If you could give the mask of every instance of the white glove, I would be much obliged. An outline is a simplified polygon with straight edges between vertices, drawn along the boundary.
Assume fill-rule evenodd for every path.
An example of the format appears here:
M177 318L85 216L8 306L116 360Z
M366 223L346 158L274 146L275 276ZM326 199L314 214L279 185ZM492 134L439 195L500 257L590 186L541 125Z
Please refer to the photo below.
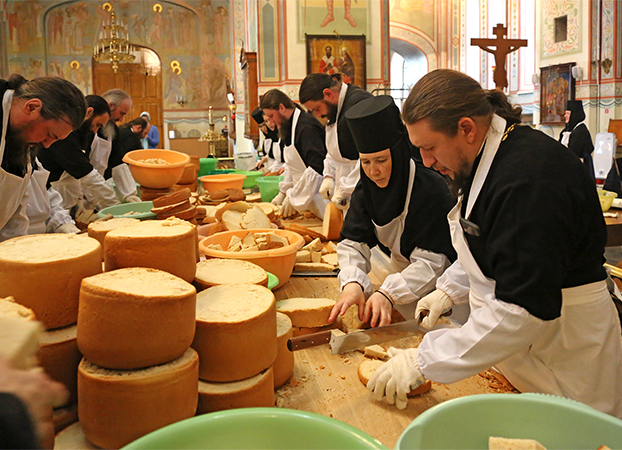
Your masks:
M139 197L135 195L130 194L125 197L124 200L125 203L131 203L142 202L142 199Z
M72 223L66 223L61 225L54 231L57 233L68 233L66 234L73 233L77 233L81 230Z
M331 201L337 208L341 210L345 210L349 207L350 199L350 194L347 194L340 190L337 190L331 200Z
M397 408L401 410L406 408L408 399L407 396L410 391L418 387L426 382L417 362L417 348L404 349L388 348L388 354L391 359L385 364L378 368L367 384L367 388L373 392L376 399L380 401L384 395L388 404L391 405L395 403Z
M333 196L335 183L334 179L330 177L325 177L322 182L319 189L319 193L320 193L323 199L329 200Z
M279 192L275 198L271 201L272 204L277 205L281 205L286 197L286 194L282 193L284 192Z
M281 205L282 216L285 218L288 217L295 215L297 211L296 210L292 205L288 197L287 196Z
M423 311L427 311L430 313L421 321L421 325L425 328L430 329L435 326L441 314L451 308L454 304L450 297L444 291L437 289L419 300L415 313L415 318L419 318Z

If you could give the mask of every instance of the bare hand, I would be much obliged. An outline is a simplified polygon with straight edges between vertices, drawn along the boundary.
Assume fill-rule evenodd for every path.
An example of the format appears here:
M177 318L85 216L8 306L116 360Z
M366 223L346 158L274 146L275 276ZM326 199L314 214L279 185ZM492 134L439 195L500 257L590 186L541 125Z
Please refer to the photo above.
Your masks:
M69 393L63 385L52 380L41 369L29 370L12 369L4 358L0 358L0 391L13 394L20 398L27 407L32 421L35 426L40 442L45 442L50 436L54 437L54 426L52 416L53 408L64 405L68 399Z
M392 306L385 296L380 293L376 292L370 296L365 306L365 315L364 322L369 322L371 327L384 326L391 323L392 310Z
M362 288L356 281L345 285L340 298L336 305L332 309L328 319L329 323L333 323L339 315L343 316L351 305L357 304L358 308L359 320L363 321L363 313L365 306L365 296Z

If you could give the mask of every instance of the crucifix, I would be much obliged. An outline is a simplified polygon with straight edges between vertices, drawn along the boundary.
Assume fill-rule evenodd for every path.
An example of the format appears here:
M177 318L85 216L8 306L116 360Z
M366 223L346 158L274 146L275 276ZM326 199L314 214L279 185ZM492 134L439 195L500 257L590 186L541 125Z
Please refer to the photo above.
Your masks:
M508 85L507 74L505 67L506 58L507 54L515 51L521 47L526 47L529 42L525 39L503 39L507 34L507 29L502 23L493 28L493 34L498 37L494 39L475 38L471 39L471 45L478 46L485 51L494 54L495 58L495 64L493 80L497 89L505 89ZM494 51L491 47L495 47Z

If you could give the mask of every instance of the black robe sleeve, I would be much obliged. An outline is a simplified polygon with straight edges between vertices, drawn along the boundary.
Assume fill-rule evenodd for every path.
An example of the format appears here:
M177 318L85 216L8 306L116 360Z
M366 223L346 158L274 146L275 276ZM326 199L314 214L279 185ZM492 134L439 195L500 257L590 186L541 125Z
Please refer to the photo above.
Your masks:
M58 181L65 171L74 178L80 179L92 172L93 168L88 157L82 149L80 143L77 133L74 130L66 139L57 141L48 148L40 150L39 158L44 168L50 172L48 183Z
M323 166L327 151L325 144L325 132L324 128L316 118L305 112L301 112L296 129L295 144L296 148L300 155L306 167L312 167L318 174L323 175Z
M348 239L356 242L365 243L371 248L379 244L378 240L375 233L375 228L371 218L366 209L364 199L363 184L359 181L352 194L350 207L344 221L340 236L340 240Z
M0 393L0 449L35 449L40 448L37 444L37 440L32 422L27 409L23 402L15 395L7 393Z

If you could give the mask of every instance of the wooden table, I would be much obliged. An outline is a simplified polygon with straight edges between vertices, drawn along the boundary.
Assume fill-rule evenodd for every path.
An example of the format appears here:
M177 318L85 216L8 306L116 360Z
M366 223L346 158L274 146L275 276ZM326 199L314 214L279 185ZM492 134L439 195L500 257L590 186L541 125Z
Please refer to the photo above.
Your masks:
M402 411L383 402L376 402L357 376L358 365L364 358L361 352L355 351L340 355L332 355L327 344L320 346L295 352L295 367L292 379L276 391L277 406L313 412L345 422L381 441L387 447L392 448L407 425L420 414L431 407L444 401L468 395L507 392L512 390L488 371L453 384L447 385L433 383L432 390L418 397L410 399L407 408ZM289 282L275 292L277 300L297 296L338 298L339 290L336 278L291 278ZM403 348L418 346L423 336L419 334L412 337L390 342L382 345Z

